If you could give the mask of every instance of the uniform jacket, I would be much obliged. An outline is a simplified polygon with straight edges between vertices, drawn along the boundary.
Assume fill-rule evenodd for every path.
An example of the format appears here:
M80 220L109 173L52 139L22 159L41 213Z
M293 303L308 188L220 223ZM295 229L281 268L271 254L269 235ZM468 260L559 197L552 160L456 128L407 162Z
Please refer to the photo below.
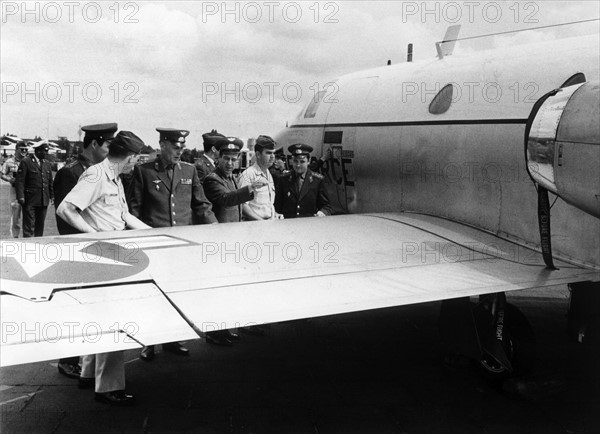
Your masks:
M276 187L275 204L275 208L278 213L283 214L285 218L306 217L311 217L315 215L317 211L321 211L327 215L331 215L332 211L327 193L324 185L323 176L308 170L305 176L301 191L298 191L297 184L297 176L296 172L280 177L279 181Z
M160 158L154 161L135 167L133 181L129 193L129 205L131 214L137 217L145 223L152 227L163 227L196 224L216 223L217 221L211 209L211 205L206 197L194 166L188 163L182 162L174 165L172 182L169 178L163 162Z
M56 209L66 196L73 188L77 183L81 175L86 169L92 165L91 161L81 155L79 155L77 159L67 164L56 173L54 180L54 204ZM79 231L68 224L56 214L57 227L60 235L80 233Z
M205 179L210 173L214 172L216 168L214 164L210 162L206 156L202 155L198 161L195 164L200 182L203 183Z
M203 186L207 197L213 206L213 211L220 223L235 222L241 221L242 213L242 203L246 202L252 199L253 195L246 186L239 188L234 176L233 179L233 186L227 181L224 173L218 168L205 178Z
M15 186L17 199L25 199L25 206L47 206L53 197L53 189L51 165L46 159L41 166L38 157L28 156L22 159L17 172Z

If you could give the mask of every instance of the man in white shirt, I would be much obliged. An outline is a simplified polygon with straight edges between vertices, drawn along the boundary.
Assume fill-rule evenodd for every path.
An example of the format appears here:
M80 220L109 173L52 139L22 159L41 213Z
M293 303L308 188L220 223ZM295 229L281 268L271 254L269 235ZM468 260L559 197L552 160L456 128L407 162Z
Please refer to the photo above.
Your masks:
M11 210L11 218L10 225L12 238L19 238L21 229L21 216L22 210L21 205L17 199L16 188L15 190L16 175L21 161L28 153L27 147L24 141L20 141L16 143L14 157L9 158L3 163L0 178L11 184L9 199L9 203Z
M81 232L95 232L134 229L145 229L150 227L129 213L121 180L119 175L133 170L145 143L131 132L121 130L114 139L110 139L108 155L105 160L86 169L75 186L67 195L56 210L57 214L67 223ZM83 356L79 387L85 388L95 384L95 400L102 402L122 406L135 404L135 396L125 393L124 351L113 352Z
M265 135L261 135L256 139L255 146L255 163L244 171L241 175L239 185L241 188L259 182L265 185L254 192L253 199L243 204L243 215L245 220L267 220L281 218L281 216L275 212L274 204L275 198L275 186L269 167L274 163L276 142L270 137Z

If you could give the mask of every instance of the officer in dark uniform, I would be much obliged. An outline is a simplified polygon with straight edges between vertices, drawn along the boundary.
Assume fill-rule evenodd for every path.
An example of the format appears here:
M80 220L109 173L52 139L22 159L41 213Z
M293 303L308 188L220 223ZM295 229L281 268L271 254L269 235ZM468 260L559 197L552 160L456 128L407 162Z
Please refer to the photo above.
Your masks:
M207 197L213 205L213 210L220 223L237 222L242 221L242 204L253 199L256 190L266 185L263 181L259 180L240 188L237 179L233 172L238 162L243 142L240 138L229 137L219 145L219 158L217 168L205 178L203 185ZM217 330L205 333L206 341L212 344L226 346L231 346L233 340L240 340L239 335L228 330Z
M232 174L239 159L241 149L243 142L239 138L229 137L225 143L219 147L219 161L216 170L207 176L204 182L203 186L207 196L213 206L213 211L218 219L219 223L238 222L242 221L242 209L241 204L252 199L256 189L266 185L262 182L257 181L246 186L239 188L237 178Z
M50 148L47 143L42 142L33 146L34 150L34 155L29 155L22 159L18 169L15 184L15 188L18 202L22 205L23 221L23 237L43 236L44 224L48 205L53 198L53 189L51 163L46 159Z
M218 223L212 211L210 202L206 198L195 167L189 163L181 162L180 158L185 146L185 139L190 131L170 128L156 128L160 135L159 143L161 148L160 156L154 161L135 167L129 203L130 213L152 227L164 227ZM165 350L182 355L188 355L189 351L179 343L176 342L162 345ZM148 361L154 358L154 347L150 346L143 349L140 358Z
M199 179L203 183L206 177L216 169L216 160L218 155L218 151L221 146L227 143L227 138L213 129L210 133L206 133L202 135L204 152L200 158L195 163Z
M282 147L278 147L274 152L275 160L272 166L269 167L269 170L276 185L281 176L285 176L291 173L288 169L287 171L286 162L286 158Z
M69 163L59 170L55 176L54 183L55 208L57 208L69 192L73 189L82 173L89 167L94 164L100 163L107 156L109 144L113 139L118 127L117 123L108 123L106 124L97 124L84 126L80 129L85 132L83 143L83 148L75 160ZM79 231L69 225L57 215L56 219L58 231L60 235L80 233Z
M322 175L312 172L308 167L310 159L310 154L313 148L305 144L293 144L288 149L292 156L292 162L293 170L291 174L281 177L277 185L275 200L275 208L277 212L283 214L285 218L308 217L316 216L320 217L331 215L332 211Z

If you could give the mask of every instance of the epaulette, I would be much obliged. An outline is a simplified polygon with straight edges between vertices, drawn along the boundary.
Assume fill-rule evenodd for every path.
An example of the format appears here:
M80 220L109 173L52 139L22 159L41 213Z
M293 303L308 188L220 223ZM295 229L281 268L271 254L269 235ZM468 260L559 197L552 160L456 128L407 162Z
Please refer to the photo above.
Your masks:
M195 167L193 164L187 162L181 161L179 163L183 165L185 165Z
M317 178L320 179L324 179L324 176L321 174L314 172L312 172L312 176Z

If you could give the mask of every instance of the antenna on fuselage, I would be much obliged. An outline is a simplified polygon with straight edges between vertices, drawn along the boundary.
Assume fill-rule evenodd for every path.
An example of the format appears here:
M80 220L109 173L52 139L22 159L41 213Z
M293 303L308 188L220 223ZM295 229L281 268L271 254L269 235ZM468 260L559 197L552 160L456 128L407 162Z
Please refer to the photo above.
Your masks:
M407 62L412 62L413 52L413 44L411 43L408 44L407 57Z
M446 56L452 54L456 43L457 37L461 29L461 25L452 25L447 28L445 35L442 41L436 43L436 49L439 59L443 59L445 55Z

